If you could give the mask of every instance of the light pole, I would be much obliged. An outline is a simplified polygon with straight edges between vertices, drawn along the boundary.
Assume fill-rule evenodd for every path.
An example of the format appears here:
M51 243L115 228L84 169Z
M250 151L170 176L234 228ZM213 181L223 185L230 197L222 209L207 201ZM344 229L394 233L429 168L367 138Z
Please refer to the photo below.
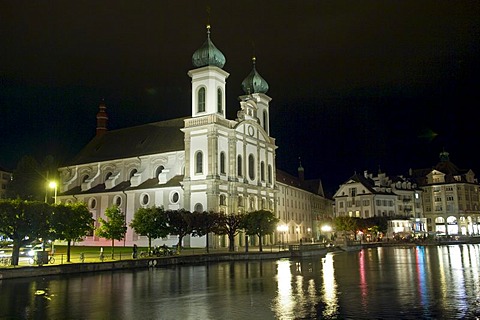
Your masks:
M52 189L54 189L54 204L58 203L57 202L57 183L55 181L51 181L49 184L49 187Z
M329 225L323 225L321 228L322 233L324 236L323 242L325 242L326 236L326 234L331 232L332 230L331 226Z
M288 226L286 225L279 225L277 226L277 230L280 234L281 232L281 238L282 248L284 248L284 235L288 230Z

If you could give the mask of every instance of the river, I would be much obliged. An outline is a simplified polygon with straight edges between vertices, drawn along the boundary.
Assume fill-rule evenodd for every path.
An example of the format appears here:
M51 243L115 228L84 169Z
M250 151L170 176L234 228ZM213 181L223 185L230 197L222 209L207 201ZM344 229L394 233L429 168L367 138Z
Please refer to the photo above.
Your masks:
M384 319L480 319L480 244L465 245L370 248L351 252L330 253L323 257L262 261L213 263L206 265L178 266L173 267L34 278L13 279L0 281L0 319L133 319L137 320L158 319Z

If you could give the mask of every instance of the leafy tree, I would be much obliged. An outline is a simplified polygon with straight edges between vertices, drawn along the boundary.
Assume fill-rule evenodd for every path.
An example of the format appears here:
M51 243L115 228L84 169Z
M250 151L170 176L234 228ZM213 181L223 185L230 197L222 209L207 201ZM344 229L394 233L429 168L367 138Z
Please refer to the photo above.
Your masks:
M220 235L227 235L229 240L229 251L232 252L234 251L234 242L235 238L239 233L242 228L242 224L245 216L244 214L231 214L223 215L225 214L220 214L217 221L217 225L215 229L215 232Z
M262 236L273 233L275 231L275 227L279 220L275 216L273 212L265 210L261 210L257 211L253 211L246 214L242 224L248 235L257 235L259 238L259 252L263 251L262 244Z
M47 156L41 164L34 158L30 156L24 156L19 162L16 169L12 172L12 179L9 183L7 189L7 197L11 199L19 198L20 199L32 201L42 201L50 203L52 192L48 186L48 182L51 180L56 180L57 169L58 165L52 156Z
M177 252L180 252L182 242L184 237L192 233L193 231L193 214L185 209L181 209L179 210L168 210L167 213L168 220L168 224L170 228L170 234L174 234L178 236Z
M130 225L135 231L137 234L148 237L148 252L151 252L151 243L152 239L162 238L167 236L171 232L168 223L167 215L162 207L152 207L150 208L139 208L135 213Z
M46 236L50 234L49 216L48 216L51 211L49 205L42 202L34 201L25 201L18 199L13 200L0 200L0 233L13 240L12 265L18 265L20 247L33 239L36 239L40 236Z
M83 237L93 231L94 220L85 203L79 202L78 203L68 204L58 204L54 206L54 213L52 217L52 226L54 230L56 239L67 240L67 262L70 262L71 242L74 241L81 241Z
M127 228L125 224L125 216L117 206L114 205L106 209L105 214L107 220L99 218L101 225L96 231L97 236L102 237L107 239L111 239L112 243L112 259L114 259L114 240L122 240L125 236Z
M334 217L334 223L336 231L342 231L344 236L346 232L355 232L357 227L357 225L356 221L353 217L345 216Z
M215 231L215 227L217 226L217 222L219 218L219 214L215 212L212 211L208 212L192 212L192 235L200 237L206 235L206 248L207 254L209 251L209 242L208 233Z

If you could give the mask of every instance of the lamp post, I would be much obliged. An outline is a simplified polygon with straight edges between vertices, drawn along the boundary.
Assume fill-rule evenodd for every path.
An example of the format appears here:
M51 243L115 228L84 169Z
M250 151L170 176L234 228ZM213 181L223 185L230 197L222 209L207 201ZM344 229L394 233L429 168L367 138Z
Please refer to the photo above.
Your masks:
M277 226L277 230L280 234L281 232L281 240L282 248L284 248L284 235L288 230L288 226L286 225L279 225Z
M50 183L49 181L49 187L52 189L54 189L54 204L58 203L57 202L57 183L55 181L51 181Z
M331 226L329 225L323 225L321 228L322 234L324 234L324 237L323 242L325 242L326 234L327 233L331 232L332 230Z

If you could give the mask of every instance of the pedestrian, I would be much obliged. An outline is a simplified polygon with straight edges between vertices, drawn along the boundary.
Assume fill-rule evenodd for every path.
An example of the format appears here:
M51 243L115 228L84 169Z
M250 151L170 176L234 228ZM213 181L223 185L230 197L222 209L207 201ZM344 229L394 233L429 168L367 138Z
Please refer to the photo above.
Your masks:
M132 258L134 259L138 258L137 257L138 248L136 244L133 245L133 249Z

